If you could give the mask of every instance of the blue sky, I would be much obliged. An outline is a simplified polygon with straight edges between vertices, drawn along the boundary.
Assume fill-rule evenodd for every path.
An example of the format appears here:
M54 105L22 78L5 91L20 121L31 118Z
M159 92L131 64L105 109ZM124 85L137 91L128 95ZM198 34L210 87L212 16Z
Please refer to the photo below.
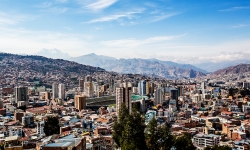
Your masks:
M0 0L0 51L4 52L33 54L43 49L58 49L73 56L78 56L90 53L94 53L119 58L157 58L163 60L169 60L184 63L197 63L210 61L217 62L231 60L248 59L250 55L250 1L244 0L159 0L152 1L142 0L53 0L24 0L20 1Z

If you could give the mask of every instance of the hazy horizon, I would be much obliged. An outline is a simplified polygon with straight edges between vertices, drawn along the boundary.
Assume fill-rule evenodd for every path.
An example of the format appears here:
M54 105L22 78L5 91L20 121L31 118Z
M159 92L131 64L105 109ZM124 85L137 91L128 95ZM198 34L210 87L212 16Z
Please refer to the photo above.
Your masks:
M192 2L180 0L175 1L171 0L146 1L114 0L96 0L92 1L88 0L83 1L75 0L27 1L12 1L4 0L0 2L0 27L1 37L0 52L34 54L43 49L57 49L74 57L93 53L118 58L155 58L161 60L193 64L209 62L239 61L247 60L250 55L250 21L250 1L201 1L197 0Z

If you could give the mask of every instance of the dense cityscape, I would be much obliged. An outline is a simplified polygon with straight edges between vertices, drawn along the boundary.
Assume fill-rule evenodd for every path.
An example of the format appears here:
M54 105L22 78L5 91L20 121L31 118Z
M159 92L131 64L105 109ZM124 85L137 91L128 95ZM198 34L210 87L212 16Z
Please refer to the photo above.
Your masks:
M217 146L217 148L242 149L248 149L250 144L248 139L249 135L250 92L249 88L250 86L248 72L242 73L238 72L221 76L223 70L215 77L216 72L206 76L186 79L172 80L161 78L154 78L136 74L120 74L103 70L99 68L95 69L88 66L87 67L91 72L78 71L70 72L67 64L79 64L72 62L53 59L48 59L44 57L15 55L3 53L1 56L1 68L2 72L1 85L1 99L0 103L1 121L1 139L2 147L7 150L14 149L35 149L39 150L68 149L104 150L115 149L207 149ZM126 148L129 144L122 144L126 138L121 131L127 131L126 127L121 124L127 124L126 120L130 115L136 118L133 122L140 120L139 124L129 125L136 128L130 128L127 136L138 137L142 137L138 141L135 139L130 142L135 142L137 146ZM40 69L39 60L44 59L43 63L45 67L48 61L52 61L55 66L64 66L64 71L61 69L50 71L45 68L41 71L33 71L31 65L23 66L23 68L21 63L37 65ZM182 147L178 147L181 137L187 140L186 147L182 140ZM157 148L153 148L155 143L160 140L165 142L159 143ZM140 132L134 133L138 129L144 129ZM161 130L170 134L161 134ZM149 141L153 139L153 146ZM154 130L149 130L154 125ZM168 143L172 140L174 144ZM20 56L22 60L17 60ZM20 61L15 63L14 60Z
M0 0L0 150L250 150L250 16L250 1L244 0L228 0L224 1L208 0L86 0Z

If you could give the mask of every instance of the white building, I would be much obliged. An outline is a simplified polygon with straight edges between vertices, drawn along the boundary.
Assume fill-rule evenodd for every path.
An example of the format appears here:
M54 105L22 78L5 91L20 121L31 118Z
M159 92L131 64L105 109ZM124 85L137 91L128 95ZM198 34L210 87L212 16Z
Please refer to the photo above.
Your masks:
M213 147L215 145L219 145L220 141L220 137L219 135L211 134L204 134L200 133L202 134L196 134L193 138L193 142L194 146L198 147L196 148L202 150L206 147L208 146Z
M59 84L58 89L58 97L59 99L63 99L64 101L65 97L65 84L61 84L63 83Z
M58 98L58 84L57 83L53 83L52 86L52 99L54 99Z
M41 134L39 135L45 134L44 131L44 122L43 121L41 122L37 122L37 134Z

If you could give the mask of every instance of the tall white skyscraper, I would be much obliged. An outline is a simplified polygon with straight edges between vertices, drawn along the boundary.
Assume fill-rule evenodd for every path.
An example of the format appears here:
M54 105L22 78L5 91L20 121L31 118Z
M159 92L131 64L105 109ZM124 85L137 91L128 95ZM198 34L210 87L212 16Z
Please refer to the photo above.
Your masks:
M58 84L57 83L53 83L52 86L52 99L54 99L58 98Z
M61 84L63 83L59 84L58 89L59 90L58 97L61 99L65 99L65 84Z

